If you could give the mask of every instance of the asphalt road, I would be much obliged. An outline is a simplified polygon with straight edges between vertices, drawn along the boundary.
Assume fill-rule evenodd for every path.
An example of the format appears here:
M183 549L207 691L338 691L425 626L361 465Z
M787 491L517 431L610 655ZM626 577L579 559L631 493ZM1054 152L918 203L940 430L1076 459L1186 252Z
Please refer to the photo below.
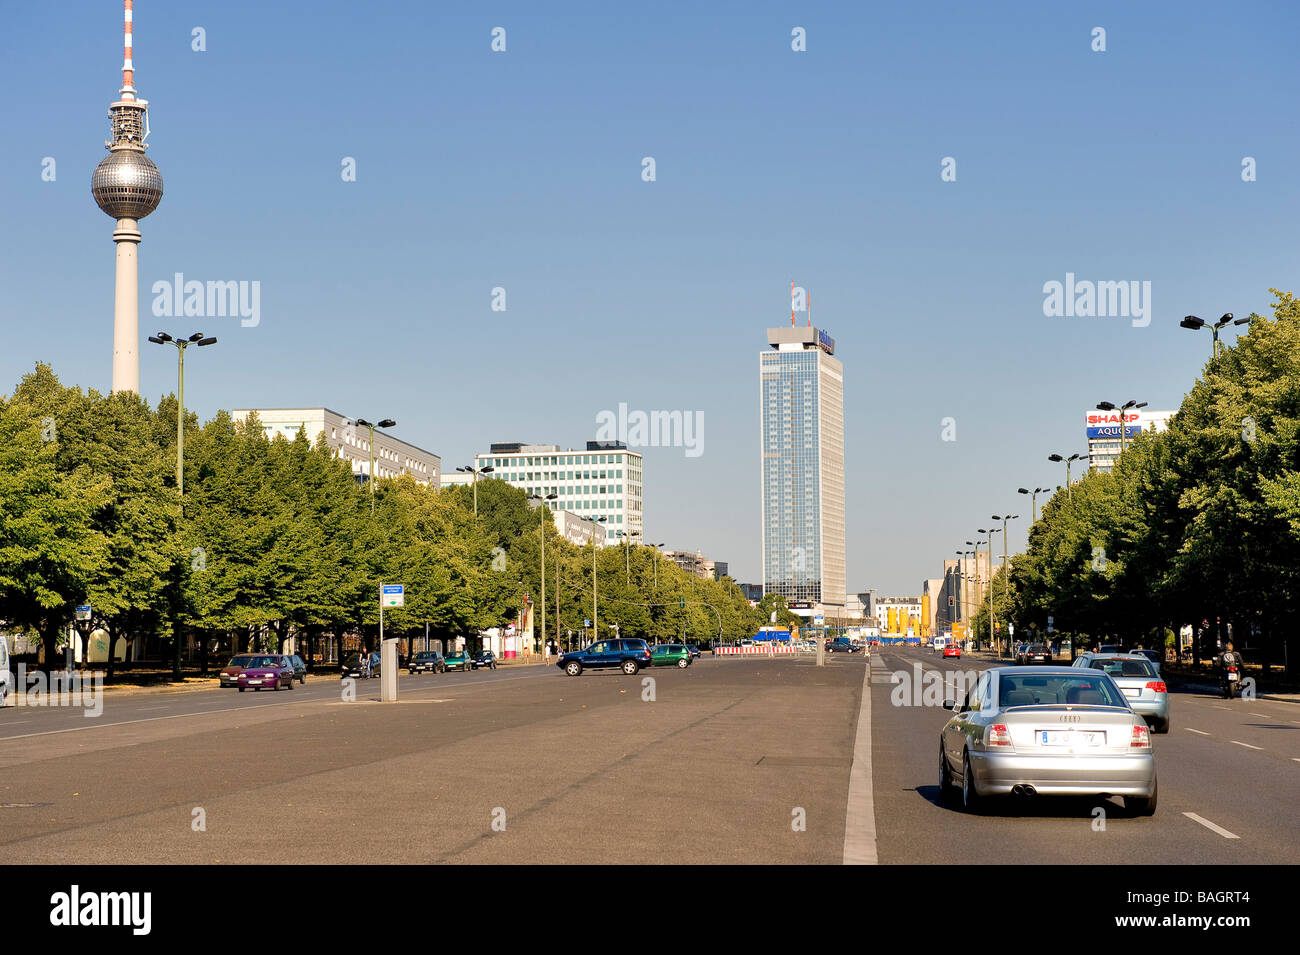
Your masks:
M317 677L290 692L216 690L107 694L101 716L87 719L79 709L10 707L0 711L0 863L490 862L621 863L971 863L1291 863L1300 856L1300 823L1293 812L1300 762L1300 706L1272 701L1225 700L1205 693L1175 693L1171 733L1154 737L1161 803L1154 818L1130 818L1117 800L997 800L980 816L937 802L937 735L948 714L937 706L895 706L892 671L982 669L990 663L901 648L877 650L869 672L861 657L830 656L821 670L809 659L705 658L690 668L566 677L554 667L504 667L496 671L400 677L400 703L380 704L378 680L357 682L357 701L344 701L338 678ZM1106 828L1100 832L1092 811L1101 804ZM653 677L653 700L644 699L646 677Z
M940 708L892 706L891 671L911 671L914 665L941 671L988 668L992 663L941 658L923 649L885 649L873 658L872 686L875 806L881 863L1199 864L1294 863L1300 856L1300 821L1293 810L1300 779L1300 706L1280 702L1228 700L1207 693L1173 692L1171 732L1153 736L1159 785L1159 808L1152 818L1127 816L1118 799L997 799L983 815L971 815L938 801L938 733L950 715ZM1105 813L1105 831L1094 828L1093 808L1100 805ZM1237 837L1230 839L1206 823Z
M502 668L494 672L402 677L398 704L377 703L378 681L360 682L358 702L343 702L338 679L321 678L293 691L238 694L232 689L111 697L96 720L65 709L7 708L0 718L0 863L495 862L716 862L839 863L843 850L850 763L865 669L859 657L819 669L807 662L704 659L685 671L665 667L630 677L611 671L566 678L556 667ZM645 677L653 677L654 701L643 700Z

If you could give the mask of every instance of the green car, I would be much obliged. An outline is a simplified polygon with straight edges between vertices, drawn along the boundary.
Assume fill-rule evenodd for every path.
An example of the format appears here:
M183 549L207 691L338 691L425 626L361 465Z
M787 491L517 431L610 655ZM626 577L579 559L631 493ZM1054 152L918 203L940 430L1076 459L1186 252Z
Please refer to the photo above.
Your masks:
M470 668L471 661L468 654L462 651L448 653L445 658L445 665L444 672L458 669L467 672Z
M681 644L657 644L651 648L651 665L655 667L666 666L676 666L683 669L691 665L692 659L689 648Z

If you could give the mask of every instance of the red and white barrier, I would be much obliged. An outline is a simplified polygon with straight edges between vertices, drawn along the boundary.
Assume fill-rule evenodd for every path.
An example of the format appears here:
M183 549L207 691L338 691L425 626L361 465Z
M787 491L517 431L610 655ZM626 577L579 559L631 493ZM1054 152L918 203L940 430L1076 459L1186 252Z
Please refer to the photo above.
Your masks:
M797 652L795 647L786 645L755 645L751 646L715 647L713 653L719 655L745 655L764 656L793 655Z

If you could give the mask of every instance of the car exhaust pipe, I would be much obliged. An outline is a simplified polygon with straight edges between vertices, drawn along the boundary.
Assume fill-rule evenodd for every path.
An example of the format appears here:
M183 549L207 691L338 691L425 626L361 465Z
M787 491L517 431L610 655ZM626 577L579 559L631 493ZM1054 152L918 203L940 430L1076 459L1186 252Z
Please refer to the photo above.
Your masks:
M1013 795L1025 797L1036 796L1036 791L1032 785L1016 784L1012 790Z

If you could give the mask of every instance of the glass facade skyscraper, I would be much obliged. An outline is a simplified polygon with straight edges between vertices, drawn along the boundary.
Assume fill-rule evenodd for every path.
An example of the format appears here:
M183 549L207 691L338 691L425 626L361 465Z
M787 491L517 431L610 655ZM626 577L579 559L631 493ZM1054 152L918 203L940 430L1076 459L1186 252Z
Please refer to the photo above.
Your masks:
M760 353L760 375L764 592L784 595L791 606L842 612L846 600L844 502L843 366L834 356L834 340L816 327L768 328L769 351Z

